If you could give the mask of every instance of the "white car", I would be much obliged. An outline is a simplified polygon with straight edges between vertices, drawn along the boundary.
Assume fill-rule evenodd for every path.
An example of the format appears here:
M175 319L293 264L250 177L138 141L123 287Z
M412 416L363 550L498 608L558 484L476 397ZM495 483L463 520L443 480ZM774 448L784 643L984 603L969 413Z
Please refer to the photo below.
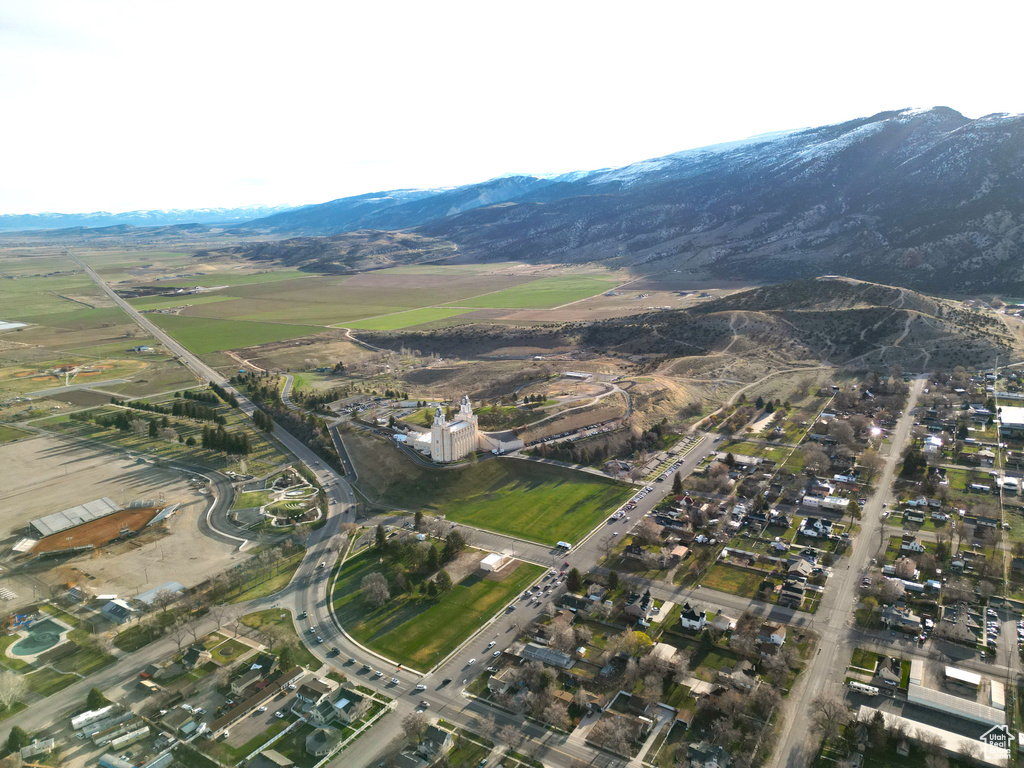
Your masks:
M279 719L284 719L285 715L284 711L280 710L279 710L275 712L275 717Z
M496 643L496 641L493 641L493 640L489 642L487 646L488 649L492 648Z
M500 651L494 651L491 656L496 658L500 656L502 652Z
M476 659L474 658L472 658L467 662L467 666L471 666L475 664L476 663Z
M256 712L261 714L266 712L267 711L267 707L265 706L261 706L257 708Z

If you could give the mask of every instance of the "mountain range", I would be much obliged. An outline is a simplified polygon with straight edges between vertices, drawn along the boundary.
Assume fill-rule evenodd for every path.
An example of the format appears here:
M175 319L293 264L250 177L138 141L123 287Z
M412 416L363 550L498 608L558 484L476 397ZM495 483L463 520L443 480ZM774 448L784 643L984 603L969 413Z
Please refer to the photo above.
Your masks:
M291 209L291 206L275 206L258 205L238 208L218 208L142 210L118 213L100 212L70 214L60 213L0 214L0 232L51 230L55 229L112 227L121 226L146 227L188 224L231 224L267 216Z
M941 292L1024 292L1024 115L996 114L972 120L946 107L892 111L835 125L784 132L669 155L623 167L548 177L510 176L450 189L393 191L356 196L274 213L231 225L225 234L249 241L231 252L295 264L305 269L337 271L444 258L466 262L509 261L564 263L596 262L649 273L676 272L699 278L732 278L774 281L836 274ZM365 244L385 237L387 256L366 260ZM273 247L252 240L274 240Z

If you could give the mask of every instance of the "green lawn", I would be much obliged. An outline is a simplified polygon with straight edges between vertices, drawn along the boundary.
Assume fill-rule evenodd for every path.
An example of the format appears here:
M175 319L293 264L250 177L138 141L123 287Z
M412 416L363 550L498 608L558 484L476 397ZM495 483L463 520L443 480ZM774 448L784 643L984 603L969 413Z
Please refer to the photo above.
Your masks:
M352 558L340 569L333 594L334 608L341 625L358 641L398 662L424 670L441 660L492 615L544 572L542 567L519 562L514 571L507 565L503 580L495 581L472 574L436 599L411 595L394 595L388 603L379 609L374 609L361 598L360 585L364 576L377 571L388 573L388 566L379 564L376 556L372 553Z
M260 507L270 502L272 495L272 491L252 491L250 492L244 492L237 495L232 506L232 510Z
M281 559L274 563L272 575L267 579L253 582L249 585L245 585L241 591L230 598L228 602L237 603L268 596L276 593L285 588L291 580L305 553L299 552L286 558Z
M4 425L0 425L0 443L10 442L25 437L30 436L31 433L26 432L22 430L10 427Z
M314 670L319 668L321 662L305 648L294 628L290 611L283 609L268 609L248 614L242 617L242 622L247 626L257 629L267 626L274 626L282 639L277 645L279 649L283 645L293 645L293 659L295 664L307 667Z
M360 491L388 506L445 515L448 519L551 545L561 540L575 543L630 496L630 487L602 477L560 467L514 459L491 459L457 469L446 470L423 467L400 455L396 447L363 435L350 433L345 438L359 474Z
M725 564L717 564L711 567L701 582L702 586L746 597L753 597L757 592L759 586L764 579L764 574L756 573Z
M45 668L29 674L25 678L29 685L30 690L44 697L49 696L76 682L80 679L78 675L70 674L61 674L49 668Z
M230 320L180 315L151 314L149 318L194 353L203 354L293 339L314 334L322 330L318 327L289 324Z
M477 768L481 760L486 757L492 749L470 740L464 737L458 736L454 747L448 756L448 761L451 768Z
M222 664L225 664L232 661L247 651L250 647L233 639L228 639L215 647L211 652L212 659Z
M867 670L873 671L880 656L878 653L859 648L855 648L852 655L851 662L851 666Z
M517 287L448 303L451 306L490 308L507 308L540 309L551 308L590 297L614 288L618 283L616 279L581 275L577 276L570 275L540 279Z
M459 308L427 307L402 312L343 323L342 326L366 330L395 330L453 317L465 313L466 310Z

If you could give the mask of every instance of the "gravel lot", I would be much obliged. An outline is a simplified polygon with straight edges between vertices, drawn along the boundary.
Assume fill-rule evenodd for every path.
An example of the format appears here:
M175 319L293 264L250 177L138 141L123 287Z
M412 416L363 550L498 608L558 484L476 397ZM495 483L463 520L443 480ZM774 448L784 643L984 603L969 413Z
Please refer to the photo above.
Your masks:
M119 503L145 499L158 499L162 493L167 503L180 502L179 511L167 522L167 533L146 532L133 539L103 548L102 554L89 554L57 562L48 570L3 579L1 584L19 596L4 607L8 609L32 600L34 588L42 593L51 584L70 580L87 585L98 593L133 595L172 580L191 586L247 556L234 553L234 547L211 540L199 534L197 522L211 500L191 487L182 473L140 464L116 454L47 437L38 438L0 446L0 466L4 466L6 482L0 489L0 528L11 544L31 519L105 496Z

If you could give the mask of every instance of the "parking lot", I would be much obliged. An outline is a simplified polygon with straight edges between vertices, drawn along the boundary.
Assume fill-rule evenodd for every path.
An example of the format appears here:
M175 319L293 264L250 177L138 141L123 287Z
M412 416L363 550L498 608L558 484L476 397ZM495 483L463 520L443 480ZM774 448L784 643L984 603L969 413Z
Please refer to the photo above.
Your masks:
M295 698L295 693L292 689L282 692L266 703L266 712L255 711L248 716L230 726L229 735L225 740L228 745L235 748L243 746L264 733L270 728L283 721L290 722L296 717L289 712ZM306 675L294 685L297 689L305 680L312 679L313 675ZM279 710L285 717L276 716Z

